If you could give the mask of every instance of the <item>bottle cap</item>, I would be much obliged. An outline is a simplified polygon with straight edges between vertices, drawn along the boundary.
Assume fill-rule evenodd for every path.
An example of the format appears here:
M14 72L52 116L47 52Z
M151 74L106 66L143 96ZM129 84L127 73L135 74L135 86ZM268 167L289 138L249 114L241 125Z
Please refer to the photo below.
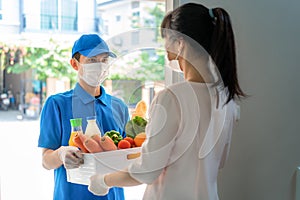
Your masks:
M96 120L96 116L89 116L85 118L88 120Z
M82 124L82 118L77 118L73 119L70 119L71 126L73 127L77 126L81 126Z

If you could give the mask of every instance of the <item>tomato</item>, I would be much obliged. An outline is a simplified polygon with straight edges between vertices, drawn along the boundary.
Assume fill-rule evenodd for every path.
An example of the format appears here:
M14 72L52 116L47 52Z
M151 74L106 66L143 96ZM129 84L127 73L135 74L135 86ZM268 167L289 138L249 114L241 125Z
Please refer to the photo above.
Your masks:
M131 146L130 142L124 139L120 141L119 140L118 147L120 149L126 149L131 147Z
M131 145L132 148L135 144L133 138L129 137L125 137L124 140L128 141Z

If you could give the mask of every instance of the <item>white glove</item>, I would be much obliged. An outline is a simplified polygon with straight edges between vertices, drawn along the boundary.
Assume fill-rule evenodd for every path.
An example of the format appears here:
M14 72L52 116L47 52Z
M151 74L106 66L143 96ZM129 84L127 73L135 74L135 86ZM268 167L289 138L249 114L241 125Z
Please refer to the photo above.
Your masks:
M61 146L58 150L58 154L59 158L63 163L65 168L67 169L78 168L82 163L83 165L83 156L81 152L77 147L71 146Z
M105 175L101 174L97 174L90 177L90 182L88 188L89 191L95 195L102 196L108 194L110 187L107 186L104 180Z

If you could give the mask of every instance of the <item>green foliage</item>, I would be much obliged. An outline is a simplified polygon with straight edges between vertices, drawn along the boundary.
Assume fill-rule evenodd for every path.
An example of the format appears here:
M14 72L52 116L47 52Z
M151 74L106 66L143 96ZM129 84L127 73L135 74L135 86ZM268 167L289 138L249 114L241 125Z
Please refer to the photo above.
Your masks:
M75 72L69 64L70 50L66 48L61 48L59 44L56 43L52 40L50 40L49 43L50 48L46 49L47 48L25 47L25 53L21 61L11 66L7 66L7 73L16 73L16 74L24 72L31 68L35 74L37 79L44 81L49 77L58 78L68 77L71 81L76 81L76 76Z
M20 60L12 64L7 62L3 62L6 58L1 57L3 67L5 67L8 73L13 73L20 74L32 68L35 77L39 80L45 81L48 77L59 78L66 77L70 79L72 85L77 81L76 71L69 65L70 53L70 49L61 47L58 43L51 39L50 38L48 48L25 47ZM134 79L143 81L148 80L164 80L164 51L158 50L145 50L140 53L139 57L136 58L125 63L122 67L126 69L124 73L119 71L110 75L110 79L115 80L125 79L130 80ZM139 13L133 13L132 17L133 21L133 27L140 28L140 20L144 20L143 26L148 27L159 27L164 15L164 3L158 3L153 7L146 8L146 12L150 13L150 17L146 19L141 19ZM132 66L138 66L133 73L126 73L128 69L132 68ZM155 34L155 38L157 41L161 39L157 28Z
M111 79L134 79L143 81L148 80L157 81L164 80L165 53L165 51L156 49L149 49L141 51L139 57L130 60L126 62L127 73L120 73L118 72L110 76ZM159 42L163 39L160 36L158 27L159 27L165 14L164 10L166 5L163 3L156 3L154 7L145 7L145 11L149 13L150 17L143 19L145 23L143 23L145 27L154 27L155 33L154 40ZM138 62L139 67L129 73L128 74L128 69L135 68ZM124 66L117 66L122 68Z
M152 19L147 19L145 20L145 24L151 27L152 26L156 28L157 28L156 31L155 35L156 40L159 40L160 36L158 26L159 28L165 14L165 3L157 3L154 8L148 8L146 9L148 13L152 16Z
M164 57L164 52L162 51L157 50L153 52L157 53L152 58L149 53L144 51L142 52L140 57L142 61L141 62L141 67L137 70L137 74L142 75L144 76L140 76L140 80L150 80L155 81L164 80L164 62L165 64Z
M118 80L122 79L125 80L134 80L147 81L145 80L159 81L164 80L165 51L154 49L148 49L146 50L142 50L138 52L134 52L139 56L134 56L128 55L124 58L119 58L119 62L117 62L111 67L109 79L114 80Z
M129 105L133 105L137 103L137 102L141 100L142 92L142 85L141 81L135 80L121 79L117 79L119 80L113 80L112 83L112 89L114 92L114 94L113 95L118 97L121 99Z
M129 80L134 80L132 78L128 78L125 74L111 74L109 77L110 80L126 80L124 79Z

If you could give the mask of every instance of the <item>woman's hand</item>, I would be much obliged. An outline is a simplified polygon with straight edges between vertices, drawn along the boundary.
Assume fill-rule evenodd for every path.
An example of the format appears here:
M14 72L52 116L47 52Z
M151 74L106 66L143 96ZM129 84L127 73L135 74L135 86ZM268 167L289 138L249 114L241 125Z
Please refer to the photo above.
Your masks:
M88 188L89 191L95 195L102 196L108 194L110 187L107 186L104 179L105 175L101 174L97 174L90 177L90 182Z

